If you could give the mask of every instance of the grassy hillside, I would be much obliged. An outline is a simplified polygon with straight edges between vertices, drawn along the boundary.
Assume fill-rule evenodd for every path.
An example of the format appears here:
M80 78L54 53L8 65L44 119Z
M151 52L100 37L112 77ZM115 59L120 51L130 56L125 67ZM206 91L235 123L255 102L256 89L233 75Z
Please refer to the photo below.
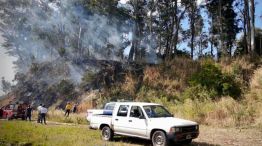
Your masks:
M124 82L114 84L108 88L104 88L99 92L86 93L82 98L82 106L90 104L91 99L97 99L97 103L101 105L105 102L120 99L139 101L154 102L160 103L166 106L176 116L194 120L202 124L226 126L248 126L255 125L261 127L261 107L262 85L261 79L262 77L262 71L260 67L260 60L254 61L246 57L241 58L226 59L216 62L210 59L203 59L196 61L185 58L178 58L166 63L153 66L144 66L141 74L132 72L127 72L124 79Z

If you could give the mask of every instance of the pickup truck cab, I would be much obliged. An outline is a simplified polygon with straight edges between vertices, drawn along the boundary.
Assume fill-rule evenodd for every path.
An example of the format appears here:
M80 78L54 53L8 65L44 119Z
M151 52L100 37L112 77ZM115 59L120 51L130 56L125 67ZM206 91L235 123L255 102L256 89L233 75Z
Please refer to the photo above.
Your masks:
M197 138L199 134L199 127L197 123L192 121L176 118L171 114L161 105L153 103L131 102L120 102L116 103L112 115L93 115L90 120L90 127L94 129L100 129L101 131L102 139L107 141L112 139L114 135L120 135L134 137L151 140L154 146L164 146L168 145L170 141L177 141L187 143L191 143L192 139Z

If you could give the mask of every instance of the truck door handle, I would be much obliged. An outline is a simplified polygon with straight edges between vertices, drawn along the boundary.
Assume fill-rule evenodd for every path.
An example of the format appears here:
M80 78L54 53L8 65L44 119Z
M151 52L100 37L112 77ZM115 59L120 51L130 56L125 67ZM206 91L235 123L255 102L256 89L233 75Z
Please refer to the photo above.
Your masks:
M129 120L129 122L132 122L132 120Z
M114 120L118 121L118 119L116 119Z

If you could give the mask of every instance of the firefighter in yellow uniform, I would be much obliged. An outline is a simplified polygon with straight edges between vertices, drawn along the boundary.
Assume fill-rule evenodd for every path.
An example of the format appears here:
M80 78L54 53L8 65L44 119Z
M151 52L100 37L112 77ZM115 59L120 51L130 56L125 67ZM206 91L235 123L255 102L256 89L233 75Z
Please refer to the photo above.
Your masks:
M67 116L68 117L72 108L72 104L69 102L67 102L65 109L65 116Z

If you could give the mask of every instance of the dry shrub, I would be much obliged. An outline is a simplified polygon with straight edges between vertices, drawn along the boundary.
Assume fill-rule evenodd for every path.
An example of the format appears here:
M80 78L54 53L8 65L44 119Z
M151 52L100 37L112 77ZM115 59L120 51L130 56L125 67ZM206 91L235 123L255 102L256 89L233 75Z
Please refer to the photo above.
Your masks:
M86 116L86 112L78 113L71 113L67 118L64 114L66 113L63 110L59 109L49 109L47 115L47 119L48 121L52 121L66 123L82 124L86 124L87 123Z
M180 57L175 59L164 64L162 64L158 67L146 67L144 70L143 84L151 89L159 91L159 90L167 95L172 96L176 96L183 91L186 86L187 82L187 79L193 71L187 71L196 68L192 66L195 66L194 61L190 61L190 59Z
M257 100L262 101L262 67L260 68L255 71L250 83L250 94L247 95L247 98L250 100Z
M144 75L143 82L147 84L149 84L155 82L155 81L160 79L161 75L160 70L158 67L146 67L144 70Z
M79 113L86 112L88 108L89 109L92 109L93 107L92 101L86 101L81 103L80 103L77 108L77 109Z
M169 66L169 63L171 68L166 68L171 70L169 71L172 71L173 78L176 79L184 81L186 85L186 82L193 74L199 70L200 66L199 62L195 61L192 60L192 59L184 57L177 57L171 62L166 64Z
M125 81L122 87L121 87L123 91L129 93L129 94L134 96L135 94L138 82L138 80L130 73L128 73L125 77Z
M255 64L251 62L250 58L246 56L242 57L240 57L232 59L228 59L226 62L223 58L219 63L219 64L221 67L222 72L225 73L230 74L235 76L235 80L240 84L241 84L241 88L242 90L246 90L248 86L249 82L255 68Z
M173 106L168 108L175 114L175 116L193 120L199 122L197 123L215 126L220 126L224 127L229 126L237 126L235 127L253 125L255 121L255 112L246 105L240 102L235 101L235 100L230 97L224 97L220 99L222 100L217 101L207 100L203 101L188 99L185 100L184 103L178 103L174 106L167 104L169 106Z
M255 120L255 125L262 126L262 67L261 67L256 70L255 70L253 75L251 79L250 86L250 92L246 94L246 102L248 106L248 110L253 113L255 117L254 122Z

